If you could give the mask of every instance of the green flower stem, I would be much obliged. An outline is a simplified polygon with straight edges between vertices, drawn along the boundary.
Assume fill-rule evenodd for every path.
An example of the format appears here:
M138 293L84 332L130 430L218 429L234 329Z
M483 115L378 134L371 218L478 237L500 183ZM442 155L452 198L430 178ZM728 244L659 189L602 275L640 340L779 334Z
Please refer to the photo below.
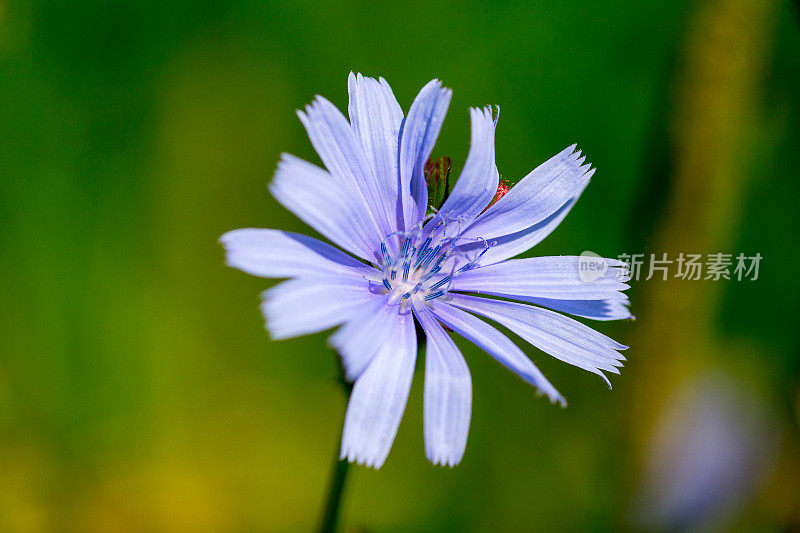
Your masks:
M349 465L348 461L339 458L339 443L343 432L344 422L343 416L342 428L337 439L337 444L332 473L319 530L322 533L334 533L338 526ZM345 395L345 404L347 407L354 385L346 380L339 356L334 351L334 356L339 366L339 377L338 381ZM418 322L415 319L415 327L419 354L424 351L425 343L424 333Z
M340 430L337 440L337 444L333 467L327 495L324 506L322 519L319 530L322 533L332 533L336 531L340 516L343 497L349 466L349 462L345 459L339 459L339 444L342 432ZM352 384L346 381L342 372L339 381L345 394L345 407L349 401L352 388Z

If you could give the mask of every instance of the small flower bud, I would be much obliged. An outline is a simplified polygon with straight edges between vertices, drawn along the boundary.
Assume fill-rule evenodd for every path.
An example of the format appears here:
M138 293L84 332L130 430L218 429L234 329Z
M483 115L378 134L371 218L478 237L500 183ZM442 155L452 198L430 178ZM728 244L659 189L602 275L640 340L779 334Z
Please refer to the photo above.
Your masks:
M434 160L429 158L426 163L424 169L425 178L428 189L428 202L430 206L436 209L440 208L446 199L448 194L449 178L451 167L451 158L444 156Z

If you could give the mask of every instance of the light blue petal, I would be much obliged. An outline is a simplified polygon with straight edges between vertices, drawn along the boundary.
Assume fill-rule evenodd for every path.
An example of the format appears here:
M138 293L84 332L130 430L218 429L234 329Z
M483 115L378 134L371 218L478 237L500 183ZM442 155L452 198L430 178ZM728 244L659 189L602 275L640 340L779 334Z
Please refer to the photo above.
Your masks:
M289 280L263 292L261 309L266 321L266 328L273 339L284 339L322 331L343 323L351 319L372 301L381 297L370 292L370 283L366 280L347 276L321 275L317 277Z
M360 142L348 121L333 104L321 96L317 96L313 103L307 106L304 112L298 111L298 116L306 129L312 144L335 181L341 183L347 193L355 196L356 203L362 206L363 216L373 226L374 237L378 243L388 234L396 229L393 220L387 212L382 200L381 185L368 161Z
M351 125L360 141L377 181L384 208L395 220L398 210L399 176L399 154L400 134L404 118L402 110L387 82L382 77L378 80L350 72L348 81L349 93L349 112Z
M499 323L536 347L558 359L601 376L611 388L610 383L602 371L618 373L617 367L622 366L621 361L625 358L616 351L628 348L577 321L552 311L525 304L476 297L464 295L451 294L448 304L476 313Z
M434 464L440 464L444 466L455 466L461 461L466 447L471 415L472 389L470 373L462 355L451 338L433 316L425 304L415 300L414 312L426 335L425 376L424 381L424 432L426 456Z
M519 298L521 300L576 316L602 321L618 320L634 318L628 308L630 302L627 298L623 299L607 300L558 300L543 298Z
M605 259L609 266L607 271L604 275L593 281L584 281L579 275L580 256L554 256L514 259L465 271L454 278L450 289L455 291L474 292L516 299L520 297L535 297L556 299L587 300L622 299L626 297L622 292L630 287L625 283L629 278L625 264L614 259Z
M470 108L471 124L471 141L468 156L461 174L452 191L440 210L440 214L444 220L456 220L465 229L488 205L496 193L499 181L499 176L495 163L495 149L494 145L495 131L495 122L492 116L491 108Z
M557 227L570 211L587 185L595 170L589 170L589 165L582 165L584 160L572 145L538 167L516 185L497 202L480 215L462 236L466 238L477 239L474 243L458 246L464 252L482 251L484 241L491 241L491 246L481 257L477 264L488 265L514 257L525 252L543 240Z
M539 393L547 395L551 402L557 402L566 407L566 401L525 354L507 337L493 327L468 313L441 301L433 300L430 306L435 316L444 324L478 346L524 380L536 387Z
M227 232L219 240L225 249L227 265L256 276L271 278L311 276L327 273L359 278L380 276L379 272L372 267L364 264L333 247L316 239L295 233L271 229L245 228Z
M424 166L433 149L449 106L453 91L442 87L439 80L434 79L423 87L412 104L402 129L400 149L400 171L401 197L403 205L402 219L405 226L401 229L409 230L424 218L427 208L427 188L424 176Z
M350 320L330 337L328 342L340 355L347 380L353 382L361 375L390 334L397 321L398 307L387 305L387 296L382 296L364 307Z
M525 244L532 246L536 244L554 229L583 190L594 172L575 149L574 144L539 166L514 186L499 200L478 217L462 236L466 238L481 238L491 241L523 231ZM500 247L495 247L491 256L482 257L480 264L488 264L513 256L502 253ZM514 252L520 253L526 250L518 248L519 236L513 242Z
M363 206L357 203L355 196L351 194L326 171L312 164L284 153L269 189L276 200L310 226L342 248L360 257L374 262L379 259L380 240L376 236L374 228L363 214Z
M477 239L470 243L457 246L458 250L473 256L477 254L482 254L477 262L478 265L490 265L516 256L525 252L540 242L556 228L567 215L577 200L577 196L568 201L559 209L549 217L530 227L517 232L496 237L491 239L491 246L483 253L485 240L478 239L474 236L478 232L468 231L469 238Z
M417 349L413 318L411 313L397 314L394 327L367 368L354 384L345 418L340 458L379 469L386 459L393 442L406 405L414 370Z

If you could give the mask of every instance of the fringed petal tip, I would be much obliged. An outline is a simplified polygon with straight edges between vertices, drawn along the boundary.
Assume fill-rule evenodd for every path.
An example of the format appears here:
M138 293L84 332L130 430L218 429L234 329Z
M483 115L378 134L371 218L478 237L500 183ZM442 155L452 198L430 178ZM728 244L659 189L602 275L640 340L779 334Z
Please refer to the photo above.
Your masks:
M262 292L260 296L261 300L260 307L263 319L264 327L271 340L275 341L286 340L301 335L294 331L293 324L285 319L275 303L274 291L271 289Z
M436 80L436 90L439 94L439 98L446 103L445 105L449 107L449 104L452 98L453 93L451 89L442 85L442 81Z
M338 108L329 100L322 95L316 94L308 104L306 104L302 110L295 110L302 123L306 124L309 119L309 116L318 110L334 110L339 113Z
M479 114L488 122L490 121L495 128L499 119L499 106L486 105L482 107L470 107L470 114L473 118L473 121L476 118L480 118ZM495 114L495 108L497 112L495 116Z
M451 469L460 463L463 457L463 451L459 454L448 455L436 454L426 451L426 457L433 465Z
M558 405L563 408L567 408L567 403L566 398L553 388L551 391L544 390L530 380L523 377L525 381L534 386L535 390L535 394L537 398L547 397L551 405Z
M488 121L491 121L493 126L496 127L499 120L500 110L500 106L488 104L482 107L470 107L469 109L470 115L473 119L482 117Z
M608 309L608 314L607 318L603 318L587 317L602 320L635 320L635 316L631 314L629 307L631 303L626 294L624 299L609 300L607 301ZM620 344L619 345L618 350L625 350L630 347ZM627 276L631 276L629 272Z
M577 144L573 144L562 152L564 155L563 164L568 168L573 170L577 175L581 176L586 183L594 174L597 168L593 168L591 164L586 162L586 156L581 154L583 150L577 149Z
M360 83L364 80L370 80L375 81L386 87L390 87L388 83L381 75L377 79L370 76L366 76L359 72L355 72L351 70L348 76L348 86L351 87L356 83Z
M623 262L613 259L605 259L606 264L608 265L608 269L604 276L606 278L615 280L624 283L630 282L632 278L630 266ZM629 285L624 288L630 288Z
M534 385L536 387L535 392L537 398L547 397L551 405L556 405L556 404L565 409L568 405L565 397L556 391L552 393L547 392L539 388Z
M386 456L381 457L367 456L359 453L355 450L341 450L339 458L341 460L346 460L350 463L354 463L363 466L376 469L374 470L379 470L385 461Z
M428 95L433 92L437 92L441 95L438 97L444 97L448 99L448 104L452 94L452 89L447 87L443 86L443 82L437 78L434 78L427 83L419 92L419 95Z
M620 375L620 371L619 369L623 367L623 361L626 361L625 357L618 353L618 359L611 361L607 364L602 366L602 370L599 368L593 371L595 373L601 377L611 390L613 388L611 383L607 376L602 372L603 371L609 372L616 375Z
M261 302L260 307L262 314L264 328L272 341L284 340L291 337L280 330L282 329L278 325L278 320L272 309L274 307L267 301L269 300L268 291L264 291L261 296Z
M620 369L623 365L621 361L617 360L603 366L602 369L598 369L593 372L600 376L608 386L610 390L613 388L611 383L607 376L602 372L604 371L609 372L616 375L620 375Z

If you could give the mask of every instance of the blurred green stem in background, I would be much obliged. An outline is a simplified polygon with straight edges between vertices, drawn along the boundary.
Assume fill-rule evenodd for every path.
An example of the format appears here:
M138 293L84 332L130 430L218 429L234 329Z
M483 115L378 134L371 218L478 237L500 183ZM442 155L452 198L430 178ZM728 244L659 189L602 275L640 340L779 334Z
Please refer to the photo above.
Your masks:
M345 459L341 459L339 455L339 444L342 432L341 430L336 441L337 445L332 472L327 494L324 505L323 514L319 530L322 533L331 533L335 531L339 520L340 512L349 466L349 462ZM334 353L340 372L338 382L345 394L345 403L347 406L352 390L353 384L348 382L345 377L338 354ZM343 416L342 431L344 424L344 418Z
M727 250L733 246L742 221L744 196L756 174L752 170L756 153L752 147L763 129L756 104L774 31L777 2L770 0L708 0L696 6L687 35L685 58L676 76L676 108L668 132L674 171L669 199L660 226L651 238L648 248L665 252L672 256L691 250ZM673 278L664 282L647 284L638 314L637 339L630 344L653 342L660 347L660 357L642 360L640 370L642 374L637 395L640 411L633 437L642 447L655 422L654 416L672 388L683 382L692 370L730 356L731 346L721 346L712 332L716 331L724 285L706 281L702 291L695 286ZM671 317L673 327L664 328L663 316ZM641 424L641 420L651 420L651 424Z
M683 62L675 76L675 108L667 133L674 172L665 212L647 247L674 256L690 250L730 250L735 247L746 213L747 197L756 181L764 179L758 168L769 155L759 152L770 137L761 99L779 15L779 3L773 0L707 0L696 5L687 34ZM742 362L756 359L768 353L719 334L722 302L730 287L713 281L691 283L674 278L644 285L639 297L638 325L632 346L658 346L658 357L641 357L635 395L638 413L631 417L631 441L638 449L642 464L646 464L651 436L661 427L670 402L693 376L705 376L706 369L723 369L757 391L767 382L763 369ZM783 491L769 503L776 515L792 516L793 500ZM670 327L664 327L664 317L670 317ZM778 471L792 471L789 466Z

